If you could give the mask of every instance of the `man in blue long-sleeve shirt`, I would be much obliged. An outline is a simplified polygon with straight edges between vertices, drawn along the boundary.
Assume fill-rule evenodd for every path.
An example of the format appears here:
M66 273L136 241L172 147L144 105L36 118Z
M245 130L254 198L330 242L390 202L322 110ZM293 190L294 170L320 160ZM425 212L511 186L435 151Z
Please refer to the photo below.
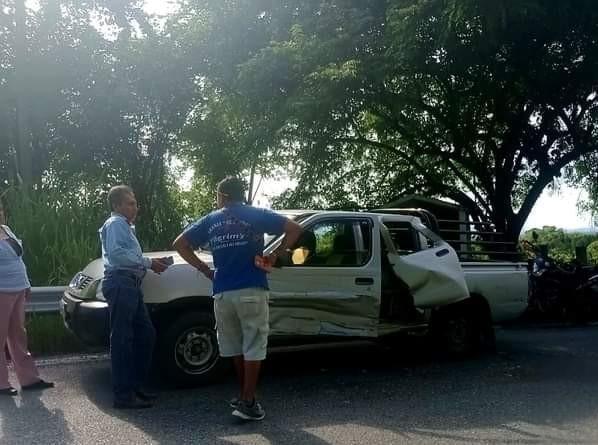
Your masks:
M99 230L102 247L102 254L105 270L102 291L108 304L110 316L110 347L112 371L112 382L115 408L127 409L147 408L151 406L150 401L156 396L143 389L150 367L156 334L145 305L140 287L142 279L148 268L159 274L168 267L161 260L144 257L139 243L135 235L133 224L137 215L138 207L133 191L129 186L120 185L111 188L108 194L108 200L112 213Z

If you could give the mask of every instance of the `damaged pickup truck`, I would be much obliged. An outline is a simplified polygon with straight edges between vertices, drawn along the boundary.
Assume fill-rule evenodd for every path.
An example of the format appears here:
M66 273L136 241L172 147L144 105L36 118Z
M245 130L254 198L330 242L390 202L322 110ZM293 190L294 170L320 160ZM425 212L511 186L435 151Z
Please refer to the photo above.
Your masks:
M304 232L286 259L270 275L270 345L301 344L343 339L379 339L390 345L400 333L428 334L441 349L455 355L466 355L494 345L493 324L515 319L525 310L527 298L527 273L525 265L516 263L460 263L455 250L414 216L395 214L324 211L281 211L302 225ZM175 256L175 263L160 275L148 272L142 283L146 303L158 333L155 357L157 366L173 381L183 384L203 384L219 374L222 362L218 355L210 281L185 262L173 251L146 254L151 257ZM98 258L75 276L64 294L61 309L66 325L84 342L95 345L108 343L109 324L107 306L101 292L102 262ZM266 239L266 254L276 248L281 239ZM211 256L207 252L199 254L203 261L212 265Z

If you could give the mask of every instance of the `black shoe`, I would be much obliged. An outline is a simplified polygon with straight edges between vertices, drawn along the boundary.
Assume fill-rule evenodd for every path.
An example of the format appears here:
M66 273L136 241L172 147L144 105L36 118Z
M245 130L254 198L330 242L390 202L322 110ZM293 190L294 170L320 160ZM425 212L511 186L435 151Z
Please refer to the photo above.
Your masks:
M113 407L117 409L144 409L149 408L153 406L152 404L146 401L140 400L135 397L128 400L113 401Z
M43 380L40 379L40 380L32 384L26 385L21 387L21 390L27 391L28 390L42 390L51 388L55 387L53 382L47 382Z
M18 395L18 391L14 388L13 387L10 387L6 388L0 389L0 395L12 396L16 396Z
M135 394L140 400L148 402L154 400L158 398L158 394L145 390L137 390L136 389Z
M254 400L251 404L249 402L241 400L238 405L232 413L232 415L240 418L244 420L254 420L258 421L263 419L265 416L265 412L262 407L260 403Z

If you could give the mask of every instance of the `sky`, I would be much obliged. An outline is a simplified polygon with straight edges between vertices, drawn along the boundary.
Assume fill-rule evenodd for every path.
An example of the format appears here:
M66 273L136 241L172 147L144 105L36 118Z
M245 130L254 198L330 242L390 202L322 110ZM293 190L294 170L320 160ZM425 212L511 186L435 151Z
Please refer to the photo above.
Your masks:
M175 0L146 0L145 2L144 11L149 14L161 15L165 15L175 10L177 1Z
M586 199L587 195L584 191L575 188L563 186L558 193L552 193L545 191L535 205L523 229L535 228L539 228L545 225L550 225L570 230L593 227L591 214L587 212L579 212L577 206L580 199Z

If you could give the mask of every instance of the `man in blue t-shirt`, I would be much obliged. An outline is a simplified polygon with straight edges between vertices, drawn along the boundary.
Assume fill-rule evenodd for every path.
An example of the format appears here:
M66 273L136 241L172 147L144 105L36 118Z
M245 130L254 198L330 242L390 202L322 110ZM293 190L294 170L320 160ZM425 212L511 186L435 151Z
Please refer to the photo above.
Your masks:
M233 358L241 388L239 397L232 400L233 415L248 420L262 420L265 415L261 405L254 399L261 363L265 359L269 327L267 265L275 263L278 252L284 252L296 242L302 230L298 224L269 210L257 208L244 204L245 186L239 178L227 177L217 185L217 209L188 227L174 242L173 246L185 260L213 281L214 307L220 356ZM286 234L280 245L268 258L262 258L265 233L277 235ZM194 250L207 244L211 249L215 268L214 272L197 257Z

